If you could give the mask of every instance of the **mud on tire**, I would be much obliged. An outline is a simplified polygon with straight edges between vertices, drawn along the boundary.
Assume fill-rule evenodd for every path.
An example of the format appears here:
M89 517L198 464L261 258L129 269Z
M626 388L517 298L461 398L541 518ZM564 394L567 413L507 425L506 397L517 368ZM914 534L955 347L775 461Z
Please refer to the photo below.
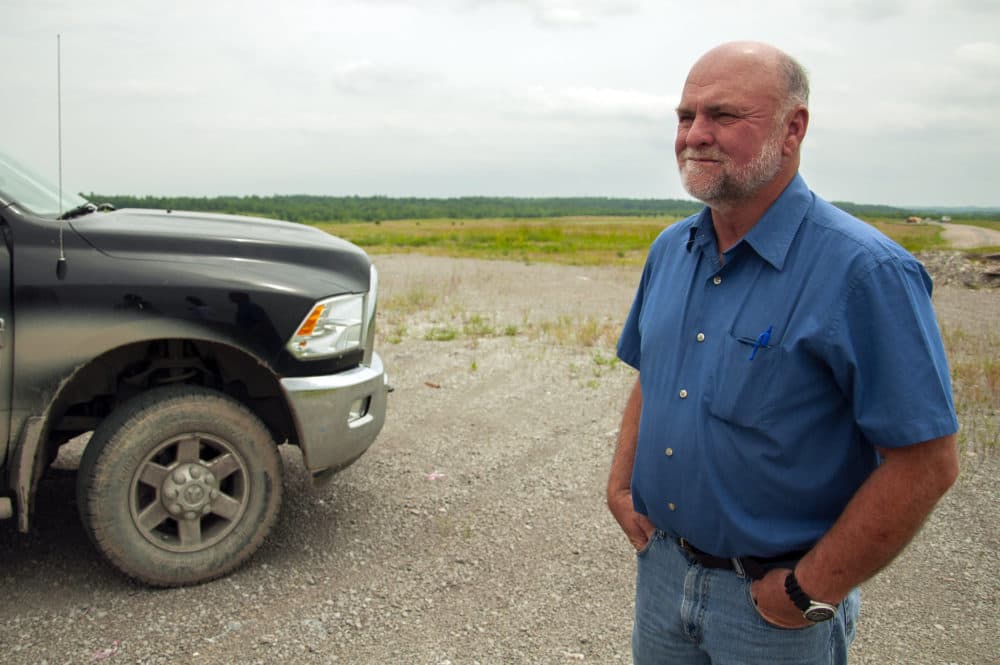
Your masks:
M243 563L263 542L277 519L282 495L282 471L280 454L266 427L243 405L224 394L194 386L175 386L152 389L122 404L97 427L81 459L77 484L77 500L84 528L95 545L115 565L134 579L156 586L175 586L199 583L224 575Z

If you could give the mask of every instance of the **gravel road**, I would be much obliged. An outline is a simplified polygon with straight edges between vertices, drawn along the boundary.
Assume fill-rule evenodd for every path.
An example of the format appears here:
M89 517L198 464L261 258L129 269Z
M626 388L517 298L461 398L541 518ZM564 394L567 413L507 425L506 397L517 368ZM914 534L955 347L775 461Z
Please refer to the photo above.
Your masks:
M944 229L943 236L950 246L956 249L970 249L978 247L1000 246L1000 230L954 223L944 224L939 223Z
M323 488L312 488L296 449L284 448L286 499L277 529L250 563L226 578L193 588L154 591L132 583L101 560L78 525L73 491L74 455L63 456L42 483L35 532L20 536L11 520L0 524L4 602L0 608L0 663L212 663L501 664L628 663L634 556L605 508L603 490L620 411L635 375L619 363L609 362L614 334L625 315L640 271L401 256L376 256L382 279L381 350L395 387L383 435L365 456ZM984 442L970 442L963 451L962 477L908 551L865 589L860 632L851 653L854 664L987 665L1000 654L1000 554L1000 456ZM942 323L972 335L990 335L1000 319L1000 290L944 285L936 291ZM427 341L435 330L455 333L452 341Z

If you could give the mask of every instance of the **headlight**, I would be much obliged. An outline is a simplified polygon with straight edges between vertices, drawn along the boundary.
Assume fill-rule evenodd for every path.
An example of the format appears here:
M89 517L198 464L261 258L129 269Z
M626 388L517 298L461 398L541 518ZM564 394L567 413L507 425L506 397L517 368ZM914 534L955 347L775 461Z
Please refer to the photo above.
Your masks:
M363 333L365 308L365 294L351 294L325 299L315 304L286 346L292 355L301 360L326 358L339 355L361 346Z

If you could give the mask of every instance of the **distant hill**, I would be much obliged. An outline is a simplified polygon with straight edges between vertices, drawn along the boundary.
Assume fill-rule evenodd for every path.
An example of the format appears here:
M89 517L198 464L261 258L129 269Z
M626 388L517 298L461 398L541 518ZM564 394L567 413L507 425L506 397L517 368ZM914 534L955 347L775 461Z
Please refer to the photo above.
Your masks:
M955 217L965 217L988 218L996 219L1000 217L1000 207L968 206L953 206L949 207L920 207L911 209L916 213L928 216L940 216L945 215Z
M471 197L433 199L419 198L361 197L357 196L341 197L302 195L194 197L168 197L107 195L92 193L86 196L90 201L113 204L117 209L127 207L184 210L253 215L306 223L328 222L375 221L402 219L429 219L524 218L578 216L687 216L701 208L698 202L672 199L628 199L595 197L561 198Z
M111 204L117 208L144 208L182 210L251 215L307 223L318 223L420 219L530 218L580 216L658 216L685 217L698 211L703 206L698 201L679 199L643 199L596 197L467 197L447 198L332 196L302 195L185 197L113 195L91 193L83 196L94 202ZM834 205L856 216L872 218L919 216L1000 217L1000 208L901 208L889 206L836 201Z
M859 204L851 202L839 201L831 201L832 204L857 217L906 217L913 213L908 210L890 206L873 204Z

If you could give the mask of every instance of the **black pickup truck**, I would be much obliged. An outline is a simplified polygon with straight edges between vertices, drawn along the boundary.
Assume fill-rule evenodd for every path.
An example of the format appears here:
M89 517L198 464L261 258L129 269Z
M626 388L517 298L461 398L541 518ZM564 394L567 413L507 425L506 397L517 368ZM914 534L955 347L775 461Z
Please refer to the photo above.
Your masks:
M247 559L261 544L277 519L282 495L281 442L299 446L305 466L319 482L353 462L371 445L384 423L388 388L381 359L373 350L377 273L366 254L354 245L308 226L246 217L140 210L103 211L78 196L65 194L0 153L0 456L0 518L16 518L18 530L28 531L38 482L65 443L91 431L78 470L77 503L83 526L98 549L127 575L157 587L193 584L226 574Z

